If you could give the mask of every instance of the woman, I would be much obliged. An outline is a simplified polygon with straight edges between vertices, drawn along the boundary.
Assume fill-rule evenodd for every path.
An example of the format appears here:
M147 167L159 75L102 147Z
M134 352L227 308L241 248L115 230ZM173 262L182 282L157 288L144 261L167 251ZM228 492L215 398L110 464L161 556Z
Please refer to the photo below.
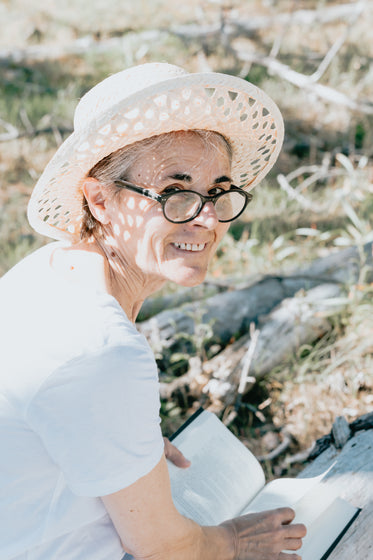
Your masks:
M148 345L133 325L143 300L170 280L186 287L203 282L208 264L231 221L242 213L252 196L244 190L257 184L274 164L281 146L283 130L281 117L274 103L260 90L238 78L217 74L189 74L180 68L166 64L147 64L120 72L97 85L82 98L75 113L74 133L64 142L39 179L31 198L27 215L36 231L58 240L29 256L3 277L0 288L2 357L0 397L1 488L0 493L1 536L0 553L1 560L119 560L125 551L139 559L214 559L281 560L300 557L290 552L300 548L305 527L291 523L295 514L287 508L229 520L218 527L202 527L178 514L172 502L165 455L182 468L189 463L168 441L165 446L160 431L157 369Z

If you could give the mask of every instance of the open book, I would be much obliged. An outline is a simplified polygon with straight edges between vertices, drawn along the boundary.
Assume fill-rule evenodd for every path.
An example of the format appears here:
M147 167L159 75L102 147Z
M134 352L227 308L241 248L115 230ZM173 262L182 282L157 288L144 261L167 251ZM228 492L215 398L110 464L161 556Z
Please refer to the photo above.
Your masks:
M322 480L325 473L315 478L284 478L275 480L266 484L263 469L255 457L224 425L215 415L200 408L170 439L193 464L187 469L181 469L168 462L173 500L179 512L202 525L216 525L228 519L249 513L286 506L292 507L296 513L295 522L305 523L308 535L303 539L303 547L296 553L301 555L303 560L325 560L356 517L360 510L337 496Z

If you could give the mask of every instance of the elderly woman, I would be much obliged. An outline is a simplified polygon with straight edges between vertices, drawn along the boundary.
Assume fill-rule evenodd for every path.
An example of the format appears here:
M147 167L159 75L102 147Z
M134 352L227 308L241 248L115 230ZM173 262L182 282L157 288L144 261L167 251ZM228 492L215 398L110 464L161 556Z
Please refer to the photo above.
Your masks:
M36 231L60 241L47 245L26 258L2 278L0 292L1 363L0 384L0 518L0 556L2 560L120 560L125 552L138 559L167 560L283 560L300 557L291 551L299 550L306 528L292 523L294 512L286 508L229 520L218 526L203 527L179 514L173 504L165 456L182 468L189 463L168 441L165 446L160 430L157 368L150 348L133 324L144 299L170 281L186 287L203 282L209 263L230 222L241 215L252 196L246 192L262 179L276 160L282 141L282 121L276 106L262 91L240 79L215 73L191 74L169 64L147 64L120 72L97 85L82 98L75 113L74 133L64 142L39 179L31 198L27 215Z

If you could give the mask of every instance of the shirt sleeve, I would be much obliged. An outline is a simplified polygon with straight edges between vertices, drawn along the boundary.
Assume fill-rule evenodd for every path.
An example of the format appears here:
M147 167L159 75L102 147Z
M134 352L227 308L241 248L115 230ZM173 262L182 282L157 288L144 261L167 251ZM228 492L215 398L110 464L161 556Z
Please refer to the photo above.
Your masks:
M51 374L39 389L29 405L26 416L31 428L38 433L50 457L62 471L67 483L75 494L85 496L103 496L125 488L152 470L162 456L164 449L159 417L159 386L156 364L149 348L144 344L137 342L131 345L108 348L93 355L77 358L67 363Z

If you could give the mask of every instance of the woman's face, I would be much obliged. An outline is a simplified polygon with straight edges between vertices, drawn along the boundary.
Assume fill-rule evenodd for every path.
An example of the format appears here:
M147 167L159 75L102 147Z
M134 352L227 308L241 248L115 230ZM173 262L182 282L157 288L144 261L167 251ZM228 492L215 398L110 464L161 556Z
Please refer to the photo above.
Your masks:
M185 286L197 285L204 280L208 265L229 225L218 221L213 204L208 202L197 217L191 221L183 224L170 223L163 215L161 204L136 193L124 189L118 196L114 197L108 210L110 214L110 222L116 248L129 266L138 270L140 281L144 281L143 275L150 280L161 281L172 281ZM160 147L147 150L133 165L128 180L137 185L161 194L172 188L193 190L205 195L211 195L229 189L231 183L230 174L231 170L229 154L222 140L217 137L212 137L208 144L199 136L194 133L189 132L170 135Z

